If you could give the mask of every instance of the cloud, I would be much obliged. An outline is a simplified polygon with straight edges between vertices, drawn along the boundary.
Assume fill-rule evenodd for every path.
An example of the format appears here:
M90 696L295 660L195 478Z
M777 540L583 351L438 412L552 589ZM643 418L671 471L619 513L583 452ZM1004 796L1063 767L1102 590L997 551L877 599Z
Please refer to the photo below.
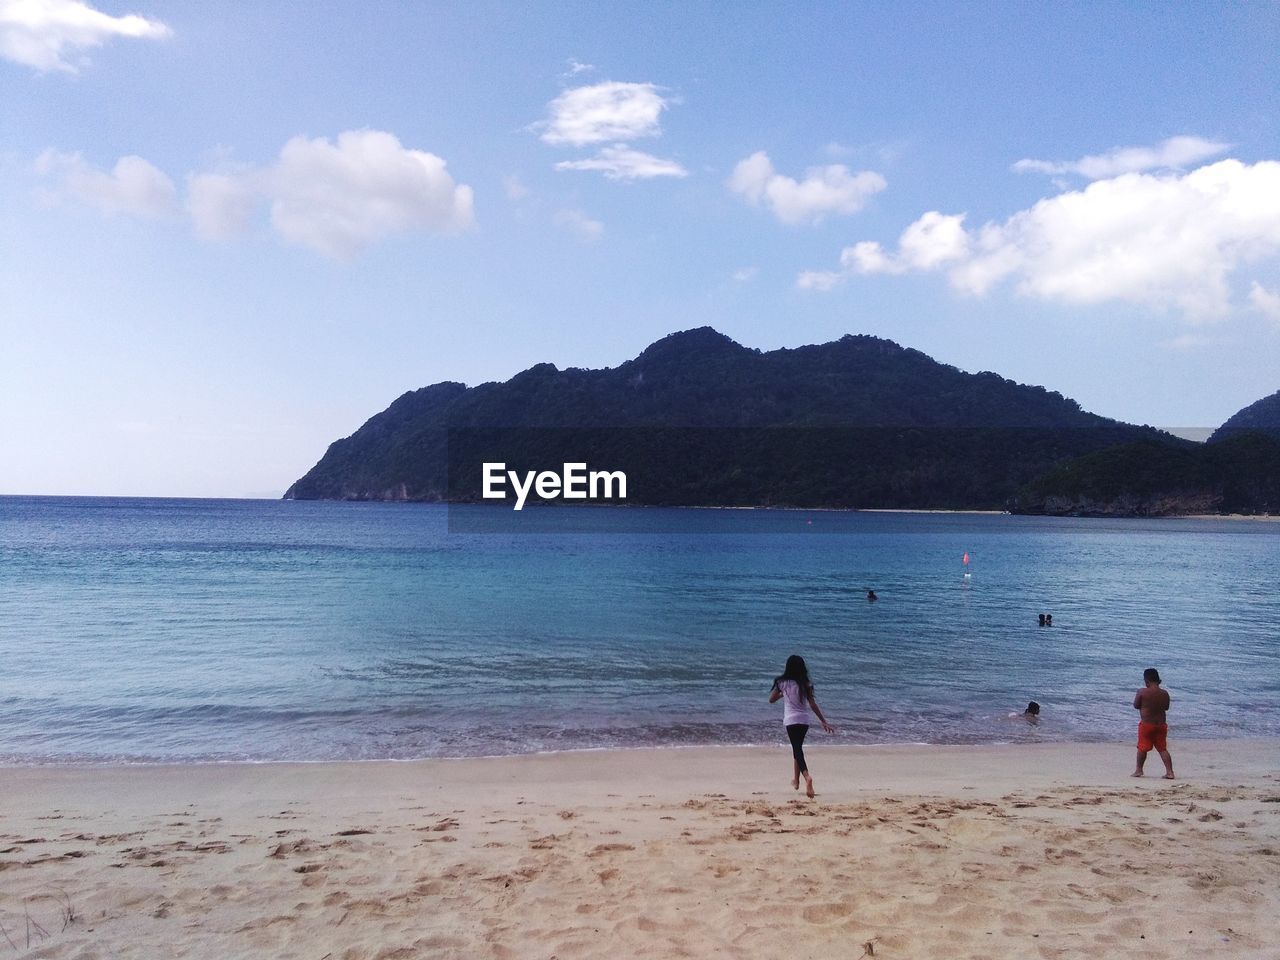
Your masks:
M456 184L447 172L445 160L431 153L404 148L394 135L378 130L345 131L335 139L296 137L286 143L276 164L261 178L271 203L271 223L284 239L337 259L349 259L380 239L414 230L456 231L473 223L473 194L470 187Z
M206 238L219 240L228 239L247 230L259 203L258 191L252 177L241 174L202 173L190 175L187 180L187 194L186 207L197 233Z
M55 70L74 73L79 67L67 59L68 54L101 46L108 40L117 37L148 39L162 39L171 35L170 29L162 23L134 14L117 17L102 13L80 0L0 0L0 56L43 72Z
M603 148L592 158L557 163L554 168L561 171L568 170L601 171L608 180L632 180L662 177L684 177L689 174L682 166L674 161L660 158L620 144Z
M1105 154L1087 156L1075 161L1059 162L1028 159L1018 160L1011 168L1016 172L1036 172L1053 175L1075 174L1091 180L1111 178L1125 174L1153 170L1184 170L1195 166L1202 161L1221 154L1230 149L1231 145L1207 140L1193 136L1174 136L1153 147L1130 147L1116 148Z
M797 278L797 286L801 289L828 292L848 279L844 273L827 271L802 271Z
M620 142L660 135L660 115L670 102L658 93L658 88L650 83L609 82L569 89L548 104L549 118L536 126L542 130L541 139L548 144L579 147L608 142Z
M1255 280L1250 288L1249 299L1252 306L1264 315L1273 320L1280 322L1280 293L1273 293L1262 286Z
M361 129L339 134L335 141L297 136L286 143L273 165L188 174L185 208L197 233L209 239L226 239L246 230L263 205L269 205L271 226L286 240L337 259L349 259L383 238L414 231L455 232L473 224L473 189L454 183L443 159L431 153L405 148L392 133ZM109 215L120 214L153 218L178 212L177 191L169 177L138 156L122 157L110 173L95 170L79 155L46 150L36 162L36 172L54 181L53 198L78 200Z
M897 255L888 255L877 242L867 241L860 242L842 251L840 264L844 270L863 274L876 273L903 273L913 270L928 270L949 262L964 258L969 252L969 238L963 226L964 215L945 215L931 211L922 216L901 234Z
M595 242L602 237L604 230L603 224L590 218L581 211L574 209L565 209L557 212L553 218L553 222L560 228L572 233L585 242Z
M581 148L603 144L593 156L559 162L554 166L557 171L592 171L602 173L608 180L623 181L688 176L688 171L676 161L658 157L634 148L626 141L661 135L660 118L672 101L661 95L654 84L609 81L567 90L548 104L549 119L533 126L541 131L541 139L548 144ZM570 61L574 73L595 69L589 65Z
M737 282L744 283L754 280L758 274L758 266L750 266L736 270L732 275L732 279Z
M404 148L394 135L382 131L365 130L340 133L335 143L323 138L294 137L283 146L278 162L265 176L271 206L271 223L284 238L336 258L347 259L381 238L415 229L451 231L469 227L473 221L473 195L470 187L456 184L446 171L446 162L434 154Z
M121 215L147 219L163 218L177 211L177 192L171 178L139 156L121 157L109 173L93 167L78 153L63 153L51 149L45 151L37 158L35 166L36 174L53 180L53 186L44 193L53 199L82 203L107 216Z
M850 214L861 210L871 196L885 189L887 183L880 174L870 171L862 171L855 174L842 164L807 169L805 180L799 181L776 172L766 152L760 151L738 163L726 184L729 189L745 198L751 205L768 207L784 224L819 223L829 214Z
M875 242L858 243L842 251L839 271L801 273L799 286L825 291L857 274L945 269L955 290L980 297L1004 282L1012 283L1019 294L1041 300L1077 304L1125 302L1178 311L1191 320L1221 317L1230 309L1230 276L1241 267L1280 254L1280 162L1265 161L1250 165L1229 158L1184 174L1157 175L1132 173L1093 182L1083 189L1049 197L1003 221L968 230L963 227L964 216L929 212L903 231L896 254L887 253Z

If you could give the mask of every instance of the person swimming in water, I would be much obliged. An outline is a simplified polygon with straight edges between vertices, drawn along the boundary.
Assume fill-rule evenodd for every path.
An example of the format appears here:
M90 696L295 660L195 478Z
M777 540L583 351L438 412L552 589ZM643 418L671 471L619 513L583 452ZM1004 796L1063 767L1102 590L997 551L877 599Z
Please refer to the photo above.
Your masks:
M1028 704L1025 710L1020 713L1015 713L1011 712L1006 716L1010 719L1020 719L1031 725L1038 725L1041 708L1038 702L1032 700Z

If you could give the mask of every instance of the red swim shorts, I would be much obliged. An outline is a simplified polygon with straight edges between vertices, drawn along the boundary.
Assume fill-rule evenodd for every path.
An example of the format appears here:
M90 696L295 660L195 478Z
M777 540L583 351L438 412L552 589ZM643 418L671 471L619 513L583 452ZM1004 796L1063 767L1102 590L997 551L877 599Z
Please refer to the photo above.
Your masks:
M1137 750L1145 752L1155 749L1160 752L1167 751L1167 724L1159 724L1144 722L1138 722Z

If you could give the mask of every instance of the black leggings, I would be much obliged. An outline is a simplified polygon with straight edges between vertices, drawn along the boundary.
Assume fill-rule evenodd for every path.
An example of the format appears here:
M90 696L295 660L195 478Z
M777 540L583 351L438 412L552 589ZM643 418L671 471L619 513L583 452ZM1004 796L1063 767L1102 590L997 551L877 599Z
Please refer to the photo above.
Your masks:
M785 728L791 743L794 758L801 773L807 773L807 767L803 751L803 742L809 728L809 724L791 724Z

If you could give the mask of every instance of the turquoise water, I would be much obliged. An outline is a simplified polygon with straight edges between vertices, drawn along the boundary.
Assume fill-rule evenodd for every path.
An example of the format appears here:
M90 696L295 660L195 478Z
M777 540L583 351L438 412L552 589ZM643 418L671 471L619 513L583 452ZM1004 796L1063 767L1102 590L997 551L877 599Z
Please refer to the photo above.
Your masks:
M1079 520L967 515L536 508L544 530L571 515L575 533L450 533L447 508L427 505L0 497L0 763L381 758L486 755L604 747L782 742L780 709L766 702L771 680L792 651L807 657L823 707L848 743L1126 740L1136 720L1130 703L1145 666L1159 666L1174 697L1171 737L1280 736L1280 525L1260 522ZM1010 716L1032 698L1043 704L1042 722L1034 728ZM1039 629L1036 614L1048 611L1055 626Z

